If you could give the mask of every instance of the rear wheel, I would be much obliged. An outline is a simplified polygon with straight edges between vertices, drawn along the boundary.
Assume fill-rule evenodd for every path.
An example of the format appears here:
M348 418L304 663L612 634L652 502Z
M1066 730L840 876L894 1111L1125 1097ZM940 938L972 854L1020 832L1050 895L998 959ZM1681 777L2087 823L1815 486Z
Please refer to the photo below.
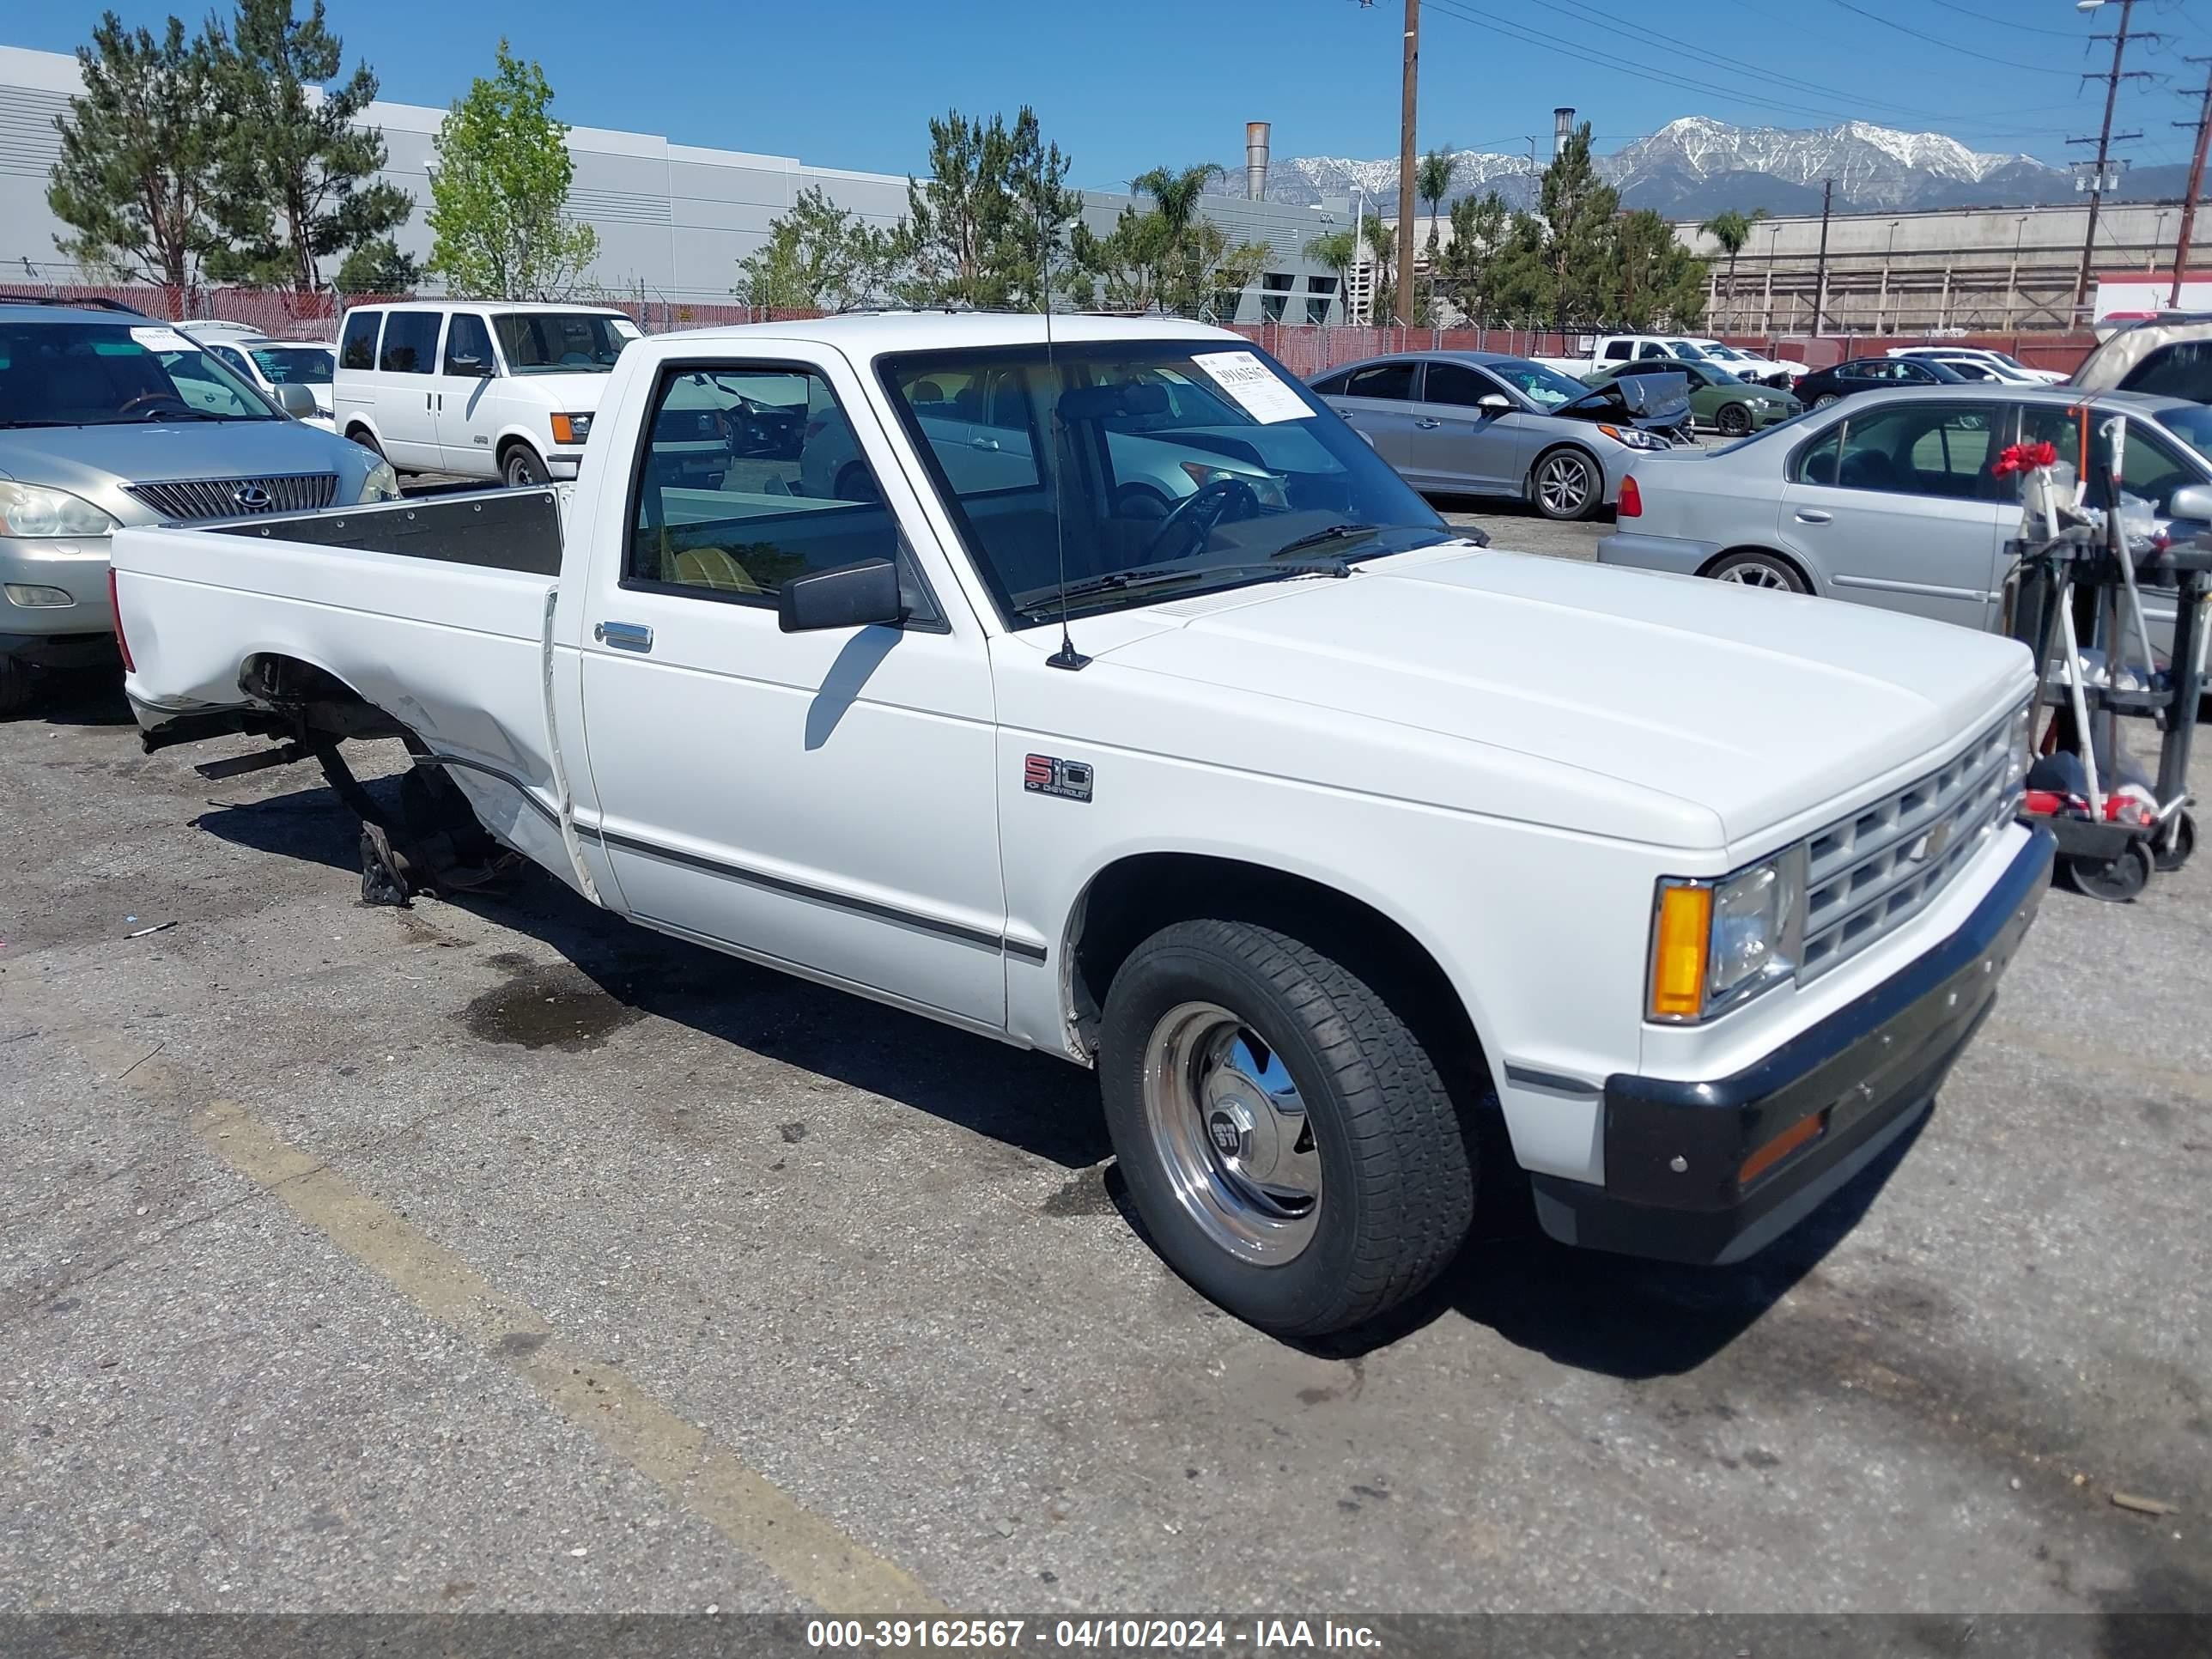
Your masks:
M349 440L364 448L381 459L385 458L380 445L373 433L364 427L356 426L349 429L346 435Z
M1809 592L1809 586L1801 572L1789 561L1778 555L1760 551L1732 552L1711 564L1702 574L1713 580L1735 585L1800 593Z
M1257 924L1204 919L1170 925L1139 945L1115 975L1101 1030L1101 1082L1108 1124L1133 1203L1162 1256L1202 1293L1256 1327L1286 1335L1315 1336L1365 1324L1431 1282L1462 1244L1474 1215L1474 1161L1447 1091L1421 1042L1382 995L1347 967L1297 939Z
M1716 423L1721 434L1732 436L1740 436L1751 430L1751 418L1748 410L1741 404L1729 404L1723 406L1717 413Z
M1815 409L1826 408L1838 401L1839 394L1832 392L1824 392L1815 397L1811 406Z
M550 473L536 453L526 444L518 443L507 448L501 459L501 476L507 486L520 488L543 485L550 481Z
M2106 860L2074 857L2067 869L2077 888L2087 896L2106 902L2130 902L2148 886L2154 871L2154 855L2147 842L2131 842L2122 853Z
M1602 477L1594 459L1579 450L1561 447L1540 457L1530 474L1530 495L1540 514L1556 521L1573 521L1589 518L1602 506Z
M13 715L27 708L32 701L32 672L27 665L11 658L0 657L0 715Z

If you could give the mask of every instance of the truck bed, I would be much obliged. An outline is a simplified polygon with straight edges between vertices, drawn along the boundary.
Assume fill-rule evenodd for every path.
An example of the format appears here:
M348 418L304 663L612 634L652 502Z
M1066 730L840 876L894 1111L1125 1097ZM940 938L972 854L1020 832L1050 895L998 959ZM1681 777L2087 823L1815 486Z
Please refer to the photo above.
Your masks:
M257 658L285 658L325 672L413 732L443 759L493 835L567 877L571 868L556 828L562 804L548 716L562 684L574 697L575 653L552 653L562 539L559 490L497 491L248 520L207 526L123 529L112 544L118 611L133 664L125 684L143 728L149 730L258 704L240 684Z

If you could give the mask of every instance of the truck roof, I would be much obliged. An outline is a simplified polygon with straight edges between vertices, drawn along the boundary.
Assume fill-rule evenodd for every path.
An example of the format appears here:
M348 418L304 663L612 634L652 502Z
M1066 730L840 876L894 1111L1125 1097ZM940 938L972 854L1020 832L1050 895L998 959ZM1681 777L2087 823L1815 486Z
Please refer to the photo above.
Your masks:
M516 301L457 297L401 301L371 300L354 302L346 308L386 311L448 311L463 308L506 313L585 313L627 316L619 307L588 302L556 302Z
M1045 317L1029 313L890 311L687 331L656 337L707 340L799 339L831 344L855 357L870 357L899 351L1035 344L1091 343L1121 340L1192 339L1230 341L1249 345L1244 337L1212 326L1164 317L1135 318L1054 314L1048 336Z

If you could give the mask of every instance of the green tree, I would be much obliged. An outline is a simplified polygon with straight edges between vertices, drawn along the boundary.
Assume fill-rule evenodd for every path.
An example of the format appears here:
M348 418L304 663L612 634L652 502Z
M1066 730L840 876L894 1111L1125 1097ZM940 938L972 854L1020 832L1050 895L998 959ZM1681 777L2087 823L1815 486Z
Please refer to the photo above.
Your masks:
M386 235L359 244L347 254L334 279L334 285L342 294L386 296L410 293L422 279L422 264L399 249L394 239Z
M562 298L598 253L597 236L589 226L572 222L563 211L574 167L564 142L568 129L548 112L553 94L538 64L518 60L501 39L494 79L476 78L467 96L453 105L437 136L430 179L432 204L428 217L434 239L429 265L458 294L514 301Z
M1738 256L1749 240L1753 225L1770 216L1767 210L1763 207L1754 209L1749 216L1734 210L1723 210L1702 223L1698 228L1712 238L1728 257L1726 290L1731 312L1735 302L1734 283Z
M1061 247L1081 210L1082 196L1064 185L1070 162L1055 144L1044 143L1034 111L1024 105L1010 129L1000 115L971 120L955 110L930 121L931 174L927 181L908 180L908 213L896 238L895 257L908 268L901 296L924 304L963 303L986 308L1039 309L1048 302L1047 264Z
M1439 222L1443 202L1451 191L1454 180L1454 158L1448 149L1431 149L1419 158L1415 172L1416 192L1427 205L1429 223L1425 246L1428 272L1425 296L1420 308L1424 313L1431 309L1434 296L1439 290L1440 236Z
M1703 313L1706 264L1680 245L1668 220L1654 210L1642 210L1622 214L1613 226L1613 251L1607 263L1613 279L1601 319L1612 320L1628 331L1645 331L1657 326L1686 329L1694 326Z
M736 295L749 305L769 309L843 312L880 301L889 290L896 252L896 232L867 226L857 215L836 206L818 186L800 191L789 211L771 222L765 244L740 262Z
M1073 267L1066 288L1076 303L1085 307L1098 306L1112 312L1144 314L1164 307L1168 270L1174 246L1169 222L1157 210L1144 210L1132 204L1123 207L1111 232L1101 238L1079 221L1073 228L1070 247Z
M1493 270L1505 240L1511 216L1502 197L1494 188L1480 198L1466 197L1453 204L1450 212L1451 240L1431 257L1437 291L1470 319L1486 320L1494 307Z
M210 254L209 271L218 279L314 290L321 285L320 263L325 258L388 237L412 212L413 198L395 185L373 180L387 157L381 132L356 124L378 93L378 79L364 63L340 83L343 44L326 26L323 0L303 19L295 16L293 0L239 0L228 51L217 56L215 93L228 119L222 137L221 197L216 210L228 244Z
M1554 321L1576 323L1601 321L1608 283L1607 261L1613 250L1614 221L1620 211L1619 193L1599 179L1591 155L1591 128L1587 121L1579 125L1541 176L1540 203L1553 281L1552 313Z
M216 44L205 36L187 41L181 21L173 15L159 40L143 27L127 31L114 11L107 11L94 29L92 42L76 52L85 89L54 122L61 138L60 155L51 173L47 198L50 209L75 234L55 239L59 252L93 271L183 288L198 281L204 259L221 244L210 215L217 187L217 137L210 107Z
M1350 272L1358 260L1361 246L1359 235L1351 228L1327 232L1310 240L1304 250L1306 258L1334 270L1338 278L1338 292L1344 307L1341 313L1348 321L1348 291Z
M1502 241L1487 266L1487 281L1492 301L1500 317L1525 322L1549 319L1558 313L1557 286L1547 245L1548 234L1545 222L1530 213L1513 213Z
M1110 234L1101 239L1078 224L1070 247L1079 273L1071 288L1085 304L1101 292L1111 309L1141 312L1155 310L1194 316L1209 308L1232 314L1238 297L1267 264L1273 251L1266 243L1232 243L1219 226L1199 215L1200 200L1207 185L1224 176L1222 167L1210 163L1179 168L1156 167L1130 181L1136 193L1152 198L1152 207L1125 206Z
M1171 240L1180 243L1196 220L1200 201L1207 186L1226 176L1219 164L1208 162L1176 169L1160 166L1148 170L1130 180L1133 191L1152 198L1157 210L1168 228Z
M1387 319L1395 315L1395 262L1397 250L1395 228L1377 216L1363 218L1359 228L1374 270L1368 309L1369 319Z

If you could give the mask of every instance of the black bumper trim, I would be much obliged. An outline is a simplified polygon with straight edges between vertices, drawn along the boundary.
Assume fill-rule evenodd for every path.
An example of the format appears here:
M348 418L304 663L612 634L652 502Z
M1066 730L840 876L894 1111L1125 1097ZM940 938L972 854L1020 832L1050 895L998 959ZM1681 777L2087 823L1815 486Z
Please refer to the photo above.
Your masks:
M1879 985L1731 1078L1694 1083L1619 1073L1607 1079L1603 1110L1604 1186L1543 1175L1533 1176L1540 1221L1551 1235L1570 1243L1660 1259L1717 1263L1740 1260L1763 1248L1840 1188L1919 1118L1995 1000L1997 981L2033 918L2050 878L2055 848L2049 832L2037 828L1957 932ZM1745 1185L1737 1179L1745 1158L1802 1120L1825 1113L1824 1131Z

